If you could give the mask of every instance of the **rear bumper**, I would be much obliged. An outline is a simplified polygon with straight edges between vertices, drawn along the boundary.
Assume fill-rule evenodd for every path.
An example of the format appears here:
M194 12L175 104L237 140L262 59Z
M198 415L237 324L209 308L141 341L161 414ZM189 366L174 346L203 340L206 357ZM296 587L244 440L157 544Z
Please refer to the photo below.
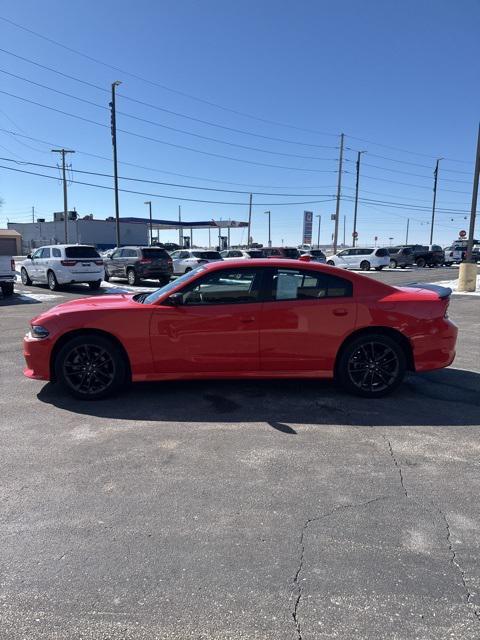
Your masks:
M170 277L173 273L173 269L163 268L157 268L159 267L151 268L146 267L137 269L137 274L139 277L148 279L149 278Z
M65 270L55 270L56 277L59 284L68 284L79 283L94 282L104 279L104 269L93 272L75 273Z
M426 371L438 369L446 367L453 363L456 353L456 344L458 332L457 326L445 317L432 322L428 333L416 336L410 339L412 345L415 371Z
M33 338L28 333L24 338L23 345L23 349L26 366L23 372L26 377L38 380L50 380L50 368L51 342L49 339L41 340Z

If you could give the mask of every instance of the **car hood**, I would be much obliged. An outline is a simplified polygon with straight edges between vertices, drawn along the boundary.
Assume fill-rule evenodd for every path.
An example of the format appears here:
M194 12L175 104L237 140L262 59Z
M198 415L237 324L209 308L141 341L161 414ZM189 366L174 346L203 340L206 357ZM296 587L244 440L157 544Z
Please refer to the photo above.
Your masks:
M106 295L77 299L57 305L33 319L32 322L36 322L50 318L67 314L87 311L95 309L99 311L126 308L124 307L134 304L138 304L133 301L134 294L116 294L112 295Z

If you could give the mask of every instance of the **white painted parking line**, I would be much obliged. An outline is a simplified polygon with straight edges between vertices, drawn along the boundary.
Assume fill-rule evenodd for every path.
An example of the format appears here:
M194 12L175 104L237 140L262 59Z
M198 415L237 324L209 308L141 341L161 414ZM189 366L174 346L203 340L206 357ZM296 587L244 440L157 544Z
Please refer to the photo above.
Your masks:
M46 301L54 300L58 298L63 298L64 296L60 294L48 293L33 292L24 290L15 289L15 293L22 301L22 299L26 301L32 300L41 302Z

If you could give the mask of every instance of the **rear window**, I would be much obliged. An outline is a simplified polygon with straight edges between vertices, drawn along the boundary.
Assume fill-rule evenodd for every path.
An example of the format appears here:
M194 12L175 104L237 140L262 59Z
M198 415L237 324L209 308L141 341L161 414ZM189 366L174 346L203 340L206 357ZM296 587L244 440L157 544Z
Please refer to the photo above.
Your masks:
M65 248L65 256L68 258L74 258L78 259L87 258L100 258L100 256L94 247L88 246L74 246Z
M432 251L438 251L440 252L444 250L438 245L432 245Z
M221 260L222 258L219 252L213 251L193 251L192 255L197 258L207 260Z
M261 250L257 250L255 251L247 251L247 255L248 254L250 258L261 258L263 257L263 253Z
M284 248L283 251L284 255L290 258L296 259L297 258L301 255L300 254L298 250L294 248Z
M385 257L390 254L388 254L388 250L385 248L379 248L381 249L377 249L376 253L377 257Z
M159 248L146 248L142 250L142 257L149 259L168 259L169 255L167 251L163 249Z
M325 257L325 254L320 250L311 250L310 253L312 256L317 257Z

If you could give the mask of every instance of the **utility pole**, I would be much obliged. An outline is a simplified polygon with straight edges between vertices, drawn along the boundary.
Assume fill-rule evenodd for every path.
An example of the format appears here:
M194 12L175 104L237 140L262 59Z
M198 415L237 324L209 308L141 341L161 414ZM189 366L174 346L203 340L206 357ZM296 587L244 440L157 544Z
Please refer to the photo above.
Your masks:
M271 238L271 211L265 211L265 214L268 215L268 245L269 249L272 245Z
M147 201L143 203L149 206L149 220L150 236L150 240L149 245L151 246L152 245L153 237L153 233L152 214L152 203L151 201Z
M407 218L406 236L405 244L408 245L409 228L409 218Z
M356 172L356 182L355 199L354 212L353 235L353 241L352 246L355 247L356 245L356 236L357 216L358 204L359 186L360 166L361 154L366 153L366 151L357 151Z
M317 248L320 248L320 237L321 219L321 215L317 215L315 216L319 219L318 226L317 244Z
M63 185L64 207L64 237L65 245L68 241L68 206L67 189L66 170L65 155L69 153L75 153L75 151L62 148L63 149L52 149L51 151L56 153L60 153L62 157L62 175Z
M343 247L347 246L346 245L346 215L344 215L343 234Z
M333 245L333 249L334 255L337 250L338 236L338 232L340 209L341 190L342 170L343 162L344 140L344 133L341 133L340 138L340 148L339 163L338 178L337 191L336 202L335 225Z
M439 162L444 158L439 158L436 162L436 166L434 172L434 179L433 196L432 217L431 221L430 240L430 246L433 242L433 235L435 215L436 200L437 186L438 176Z
M479 124L475 169L473 187L470 222L466 258L466 262L472 262L472 254L474 235L476 216L478 194L480 173L480 126Z
M32 206L32 221L34 224L35 220L35 208L36 207Z
M250 193L249 200L249 204L248 225L248 231L247 244L247 248L251 247L250 246L251 228L252 208L252 193Z
M119 208L118 179L117 151L116 128L116 116L115 93L116 88L121 84L121 81L116 81L111 84L112 95L112 99L110 103L111 113L111 129L113 153L114 175L115 210L116 232L116 244L118 248L120 245L120 231Z
M178 232L179 236L179 247L183 247L182 229L180 224L179 224L179 228ZM179 204L178 209L178 220L181 224L181 207Z

